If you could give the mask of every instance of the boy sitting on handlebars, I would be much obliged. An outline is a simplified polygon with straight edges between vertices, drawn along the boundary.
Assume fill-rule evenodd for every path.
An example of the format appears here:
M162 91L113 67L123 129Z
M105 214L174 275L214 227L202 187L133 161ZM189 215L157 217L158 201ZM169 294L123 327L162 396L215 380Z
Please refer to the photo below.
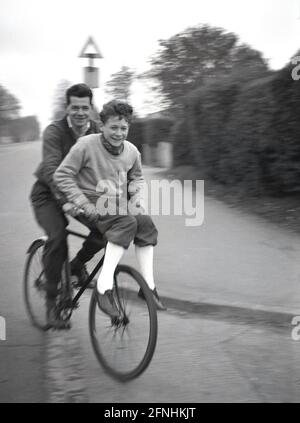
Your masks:
M70 204L67 211L74 216L82 210L87 221L87 225L96 227L107 241L104 263L97 282L97 294L98 306L106 313L113 317L118 315L118 311L113 299L112 291L113 287L113 276L117 265L132 241L134 242L136 255L143 276L153 293L153 297L157 308L164 311L165 307L159 297L155 286L153 274L153 253L154 247L157 243L157 230L150 216L146 215L142 205L143 201L142 195L144 182L141 163L140 154L136 147L126 139L132 118L133 108L127 103L114 100L103 106L100 116L102 124L102 133L85 136L79 139L54 174L54 181L57 187L67 198Z

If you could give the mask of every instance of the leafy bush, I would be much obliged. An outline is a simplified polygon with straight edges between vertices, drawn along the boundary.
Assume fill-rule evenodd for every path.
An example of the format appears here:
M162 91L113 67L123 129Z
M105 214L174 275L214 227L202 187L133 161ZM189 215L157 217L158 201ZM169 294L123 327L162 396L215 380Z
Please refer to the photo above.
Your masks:
M293 80L291 76L292 70L292 66L287 66L278 72L272 83L272 91L275 101L275 109L272 118L272 129L276 135L273 141L269 146L267 160L268 158L268 181L273 190L279 194L283 194L300 192L300 118L300 81Z
M195 165L196 163L193 156L192 151L192 146L193 146L190 132L188 124L187 119L179 119L173 126L170 133L170 138L169 138L173 145L173 166L190 165Z
M173 120L166 118L158 117L160 118L150 118L146 120L146 143L151 146L155 146L160 142L168 142L170 134L173 124Z
M232 106L226 129L227 156L223 158L221 170L222 176L227 183L243 185L247 192L258 193L266 189L265 167L266 162L265 157L268 147L274 140L274 135L271 122L275 107L274 100L271 91L271 84L273 76L258 79L247 84L241 86L235 102Z
M260 78L247 80L247 74L239 78L235 75L206 83L203 87L186 96L185 101L186 105L183 118L180 122L176 124L172 133L174 145L175 165L193 164L205 178L244 189L245 193L283 195L300 192L300 81L294 81L291 76L292 66L287 66L281 70Z
M146 138L146 132L145 125L146 123L144 119L136 119L131 123L128 136L128 140L134 144L141 152L142 149L142 145L147 143Z
M231 110L241 87L234 81L229 78L224 78L216 82L210 82L193 94L190 98L187 119L193 144L192 151L193 156L204 177L222 182L226 182L226 172L224 172L224 159L229 155L228 135L227 137L228 126L230 124Z
M11 136L14 142L33 141L40 139L40 126L36 116L27 116L25 117L21 117L16 119L12 119L8 121L7 125L8 131L9 136Z

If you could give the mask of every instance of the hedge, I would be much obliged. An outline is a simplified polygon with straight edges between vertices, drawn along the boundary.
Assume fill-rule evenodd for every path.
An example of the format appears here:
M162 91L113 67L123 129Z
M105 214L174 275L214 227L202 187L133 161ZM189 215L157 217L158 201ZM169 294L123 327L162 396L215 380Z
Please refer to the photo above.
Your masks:
M185 98L186 105L183 118L173 129L172 135L174 144L175 165L190 164L197 166L199 175L221 183L231 185L233 189L238 186L242 187L246 193L282 195L300 192L300 81L294 81L291 76L293 66L287 66L280 71L270 72L268 76L250 81L229 77L210 82ZM189 151L184 150L183 142Z
M268 172L269 180L273 182L271 187L280 194L300 192L300 81L293 80L291 76L292 70L292 66L288 66L278 72L272 84L272 92L275 99L275 110L272 120L272 127L276 136L273 141L269 146L269 153Z
M233 105L240 88L236 82L229 79L225 79L218 82L211 82L197 91L190 97L187 120L189 123L189 130L193 145L192 152L204 178L209 178L215 180L224 181L224 172L222 172L222 163L228 152L227 126L231 115L231 109Z
M27 117L22 117L6 121L7 133L13 140L13 142L32 141L38 140L40 137L40 126L36 116L25 116Z
M173 120L166 118L144 118L142 119L135 119L131 124L128 136L129 140L140 149L143 144L147 144L151 146L155 146L160 142L168 142L173 124Z
M145 124L145 120L141 119L136 119L131 123L128 135L128 140L134 144L141 152L142 150L142 145L146 143Z

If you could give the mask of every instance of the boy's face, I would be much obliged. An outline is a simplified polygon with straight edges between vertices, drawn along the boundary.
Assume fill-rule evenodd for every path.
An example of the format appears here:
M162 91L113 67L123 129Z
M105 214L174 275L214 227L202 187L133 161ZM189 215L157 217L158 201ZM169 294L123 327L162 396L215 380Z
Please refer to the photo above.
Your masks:
M116 147L120 146L126 139L128 134L129 126L128 122L123 118L121 120L119 116L110 116L104 125L103 123L102 130L105 139L112 145Z
M90 114L92 109L90 102L90 98L89 97L85 97L81 98L80 97L70 96L70 102L67 106L67 112L74 127L80 129L86 125L90 118Z

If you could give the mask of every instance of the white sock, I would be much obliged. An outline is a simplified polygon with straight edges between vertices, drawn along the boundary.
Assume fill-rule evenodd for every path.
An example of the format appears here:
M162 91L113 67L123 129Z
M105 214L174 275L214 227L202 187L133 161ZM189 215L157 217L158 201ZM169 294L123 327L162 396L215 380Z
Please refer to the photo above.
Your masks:
M138 263L139 263L140 270L142 275L146 281L150 289L153 290L155 287L153 272L153 254L154 248L150 245L151 246L140 247L136 245L135 246L135 251Z
M103 266L100 274L97 281L97 289L102 295L107 290L113 289L113 276L116 268L118 264L121 259L125 249L121 246L108 242L106 248Z

